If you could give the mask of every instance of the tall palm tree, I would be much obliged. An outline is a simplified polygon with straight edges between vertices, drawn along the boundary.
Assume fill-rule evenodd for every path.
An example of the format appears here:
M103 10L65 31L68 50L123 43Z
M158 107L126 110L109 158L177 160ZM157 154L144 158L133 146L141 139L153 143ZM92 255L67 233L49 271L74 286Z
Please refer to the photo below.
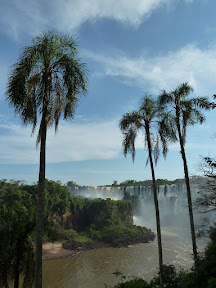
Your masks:
M63 34L59 35L49 31L34 38L32 45L24 48L18 61L13 68L8 82L7 95L7 99L11 105L15 107L15 111L19 116L24 124L33 124L33 133L39 120L40 122L36 145L40 145L40 163L37 202L36 231L35 287L39 288L42 287L42 247L43 229L44 207L45 171L46 141L47 129L54 124L56 131L61 117L64 119L73 118L75 109L78 103L80 93L86 93L86 66L77 58L78 50L76 42L73 37Z
M200 109L204 109L207 110L213 107L212 104L214 103L210 103L207 98L203 97L192 98L188 98L189 94L193 91L192 87L187 83L183 83L174 90L168 93L164 90L159 96L158 100L160 104L160 107L163 111L164 107L170 108L170 120L176 128L176 136L180 144L180 150L183 162L187 194L188 205L190 221L190 225L192 241L194 261L195 265L196 274L198 274L198 260L195 231L193 213L191 194L190 182L187 161L185 152L186 130L188 125L194 125L198 123L202 124L206 119Z
M161 140L164 157L168 151L167 146L168 142L172 137L172 128L167 121L168 119L164 113L163 118L159 111L157 103L153 98L149 96L145 96L142 101L142 103L139 110L124 114L119 124L121 130L123 134L123 142L124 154L126 157L128 153L132 153L133 162L135 158L135 142L137 135L138 131L143 131L145 136L145 144L148 150L148 154L147 163L150 162L151 171L152 177L154 200L156 216L157 235L158 247L159 259L160 281L160 287L163 287L163 267L162 244L161 238L160 217L157 190L155 175L155 171L153 157L156 165L160 151L159 140ZM156 128L156 133L152 133L154 128Z

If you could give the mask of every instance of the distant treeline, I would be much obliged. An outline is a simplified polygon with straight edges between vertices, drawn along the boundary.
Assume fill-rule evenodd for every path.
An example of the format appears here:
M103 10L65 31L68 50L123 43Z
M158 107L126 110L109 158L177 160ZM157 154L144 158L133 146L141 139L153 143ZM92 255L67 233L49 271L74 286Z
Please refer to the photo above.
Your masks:
M118 184L115 180L112 186L151 186L152 184L152 180L137 181L135 180L126 180ZM180 184L185 183L185 179L184 178L180 178L180 179L171 180L163 179L157 179L156 181L156 185L165 185ZM197 184L202 183L204 182L206 178L202 176L191 176L190 179L190 183L193 184Z

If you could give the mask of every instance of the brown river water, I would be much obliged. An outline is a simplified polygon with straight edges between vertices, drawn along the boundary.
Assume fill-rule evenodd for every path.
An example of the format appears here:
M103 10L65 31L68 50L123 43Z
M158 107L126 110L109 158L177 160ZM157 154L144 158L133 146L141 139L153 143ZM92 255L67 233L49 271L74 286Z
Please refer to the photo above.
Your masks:
M152 242L144 244L138 244L125 248L103 248L96 250L89 251L81 253L61 259L53 259L44 261L43 266L43 287L48 288L104 288L104 284L113 285L121 280L112 274L118 269L126 276L137 276L149 280L153 277L158 270L158 253L156 240ZM164 230L162 234L164 261L165 264L174 264L177 268L181 267L186 269L190 267L193 263L191 254L192 250L190 238L182 232L177 234L173 232ZM199 248L203 249L202 244Z

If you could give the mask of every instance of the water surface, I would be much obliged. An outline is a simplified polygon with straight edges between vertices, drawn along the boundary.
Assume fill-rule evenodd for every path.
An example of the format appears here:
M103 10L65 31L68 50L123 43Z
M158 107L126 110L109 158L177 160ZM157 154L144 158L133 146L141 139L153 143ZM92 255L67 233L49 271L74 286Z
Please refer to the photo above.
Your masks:
M57 288L103 288L105 283L109 285L114 285L119 281L113 273L117 269L124 273L124 275L141 277L149 281L158 270L158 253L156 240L152 243L140 244L135 245L128 248L104 248L80 253L76 255L61 259L54 259L45 261L43 265L43 283L44 287ZM164 263L166 264L170 263L178 267L189 268L193 263L191 256L192 250L190 239L186 235L182 233L179 235L169 231L163 231L162 236L163 243Z

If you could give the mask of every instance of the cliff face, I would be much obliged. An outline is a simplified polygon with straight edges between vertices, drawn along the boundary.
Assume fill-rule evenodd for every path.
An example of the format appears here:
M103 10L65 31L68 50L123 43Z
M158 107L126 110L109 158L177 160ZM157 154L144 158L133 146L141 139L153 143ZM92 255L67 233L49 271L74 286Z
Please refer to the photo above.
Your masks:
M130 202L126 201L116 201L109 199L103 200L105 199L98 199L90 201L89 201L87 205L84 207L84 213L83 215L86 222L87 227L89 225L94 225L95 229L99 229L105 226L112 225L116 225L117 223L121 223L125 225L132 224L133 224L133 217L132 206Z
M132 244L141 243L145 243L150 241L154 239L154 235L151 230L147 229L148 228L133 225L133 217L132 206L131 202L127 201L117 201L109 199L103 200L105 199L86 200L82 208L79 212L79 219L78 223L79 225L79 231L85 231L92 240L110 244L115 247L124 247ZM64 246L70 249L74 249L78 245L75 240ZM75 223L74 218L71 222Z
M105 199L96 199L94 200L89 200L85 202L82 208L76 211L68 212L61 216L56 216L55 223L56 223L66 230L71 229L78 230L82 230L92 225L95 229L101 229L106 226L114 225L118 224L127 225L133 225L133 215L132 206L131 202L127 201L117 201L109 199L103 200Z

